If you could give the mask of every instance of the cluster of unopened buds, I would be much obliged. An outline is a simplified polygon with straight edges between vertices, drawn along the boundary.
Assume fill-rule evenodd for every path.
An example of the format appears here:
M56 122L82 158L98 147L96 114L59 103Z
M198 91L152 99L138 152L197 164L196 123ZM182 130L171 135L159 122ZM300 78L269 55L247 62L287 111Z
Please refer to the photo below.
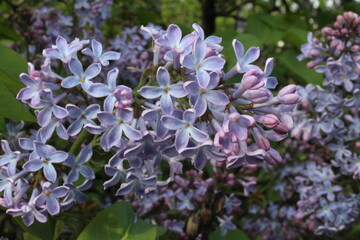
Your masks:
M225 62L220 53L222 49L221 38L213 36L206 38L199 24L193 25L195 31L183 37L179 26L171 24L165 31L158 31L154 28L144 27L152 36L154 43L154 64L143 72L136 87L117 81L119 70L109 62L119 60L120 53L110 51L104 52L101 44L95 40L90 41L76 39L69 43L59 35L55 45L42 51L45 58L40 70L35 70L33 65L29 63L29 74L21 74L20 79L26 85L16 97L35 111L40 129L30 136L19 138L19 146L10 146L6 140L1 141L4 153L0 158L0 181L1 205L7 208L7 214L22 217L26 225L32 224L35 218L41 222L46 221L48 214L55 215L77 203L82 203L87 199L83 191L90 188L96 176L90 165L102 161L93 156L92 148L100 148L112 155L104 168L110 179L103 184L105 189L118 185L117 195L125 195L134 191L139 196L166 185L182 172L184 161L191 161L197 170L203 169L210 159L224 162L228 169L266 162L273 165L283 162L279 153L270 146L270 141L280 141L286 138L288 132L293 126L291 112L300 100L296 85L289 85L280 90L276 97L271 91L277 84L276 78L272 77L273 59L267 59L264 71L251 63L259 58L260 49L252 46L245 52L243 45L237 40L232 41L237 61L236 65L227 73L222 72ZM57 136L72 143L53 148ZM242 80L235 83L228 81L237 74L242 74ZM159 53L165 50L164 63L159 63ZM84 47L90 43L90 48Z

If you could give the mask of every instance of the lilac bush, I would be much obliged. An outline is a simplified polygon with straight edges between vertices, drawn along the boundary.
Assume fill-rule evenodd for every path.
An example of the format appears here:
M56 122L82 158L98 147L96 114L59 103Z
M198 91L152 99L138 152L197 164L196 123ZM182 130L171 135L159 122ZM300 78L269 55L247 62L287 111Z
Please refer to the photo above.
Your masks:
M83 202L86 196L82 191L88 190L97 177L92 167L98 162L92 155L92 148L104 151L109 158L104 167L108 180L103 183L104 189L115 188L118 196L133 194L147 198L174 181L178 182L184 165L192 164L199 172L207 165L211 168L219 164L229 169L234 168L254 167L265 162L273 166L283 162L280 154L271 147L271 142L282 141L293 126L291 115L301 98L295 85L283 87L275 97L270 89L276 85L276 78L271 77L272 59L268 59L264 72L257 66L251 65L260 55L260 48L250 48L244 56L244 46L235 39L233 45L238 62L227 74L223 70L226 61L221 54L220 38L213 36L204 39L201 27L194 23L194 32L184 35L177 25L172 24L164 31L150 26L141 28L150 33L153 43L153 61L143 62L130 62L130 70L133 63L142 65L139 78L133 75L126 80L126 75L117 80L123 69L121 60L127 53L103 50L102 44L96 40L77 40L69 41L58 35L55 45L43 50L44 62L38 71L29 63L29 73L19 76L26 87L20 91L17 97L30 108L34 109L40 128L30 136L19 137L19 144L10 145L6 139L1 142L4 153L1 157L1 205L8 209L7 213L24 218L24 224L30 225L35 219L44 222L48 214L55 215L75 204ZM175 208L179 210L193 210L195 206L190 200L203 198L210 184L199 181L195 183L196 190L176 194ZM225 214L217 218L223 234L236 228L231 216L231 209L241 204L234 195L225 197ZM255 182L250 178L245 178L239 182L244 188L244 195L249 195ZM72 147L68 148L54 144L57 138L69 141ZM175 221L166 226L174 225L172 229L178 229L181 223ZM239 74L243 77L240 83L231 79ZM91 49L85 47L91 43Z

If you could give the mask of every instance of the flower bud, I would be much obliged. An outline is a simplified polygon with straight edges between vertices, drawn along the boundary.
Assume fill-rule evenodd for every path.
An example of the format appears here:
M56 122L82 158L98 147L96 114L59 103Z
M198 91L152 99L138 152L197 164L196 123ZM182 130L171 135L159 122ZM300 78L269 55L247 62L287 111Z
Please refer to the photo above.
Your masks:
M247 97L251 102L256 103L261 103L265 102L269 99L271 95L268 90L264 88L259 88L261 89L251 90L247 90L245 93L245 97Z
M280 103L285 104L294 104L298 103L301 99L300 95L297 92L297 86L293 84L289 85L280 90L278 95L277 97Z
M261 119L261 123L266 127L269 128L273 128L277 126L280 122L280 121L276 115L272 114L268 114L264 115Z
M115 107L122 109L126 108L131 106L134 101L132 93L132 90L129 88L124 86L120 86L114 91L114 95L117 101L115 104Z
M274 131L279 134L284 134L288 133L289 129L285 123L281 122L274 128L273 129Z
M250 70L244 74L244 75L241 82L241 86L245 89L256 89L260 88L264 86L264 82L262 81L264 76L263 72L259 71L255 69L252 69Z

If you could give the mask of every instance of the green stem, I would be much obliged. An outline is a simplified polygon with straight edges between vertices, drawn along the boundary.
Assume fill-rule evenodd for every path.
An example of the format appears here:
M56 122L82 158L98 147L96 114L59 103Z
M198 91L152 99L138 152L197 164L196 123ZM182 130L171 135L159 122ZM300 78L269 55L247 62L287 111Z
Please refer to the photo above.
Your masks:
M88 136L90 134L86 131L88 130L83 129L78 137L73 144L69 151L69 153L71 153L75 155L75 152L78 152L78 148L79 149L81 145Z

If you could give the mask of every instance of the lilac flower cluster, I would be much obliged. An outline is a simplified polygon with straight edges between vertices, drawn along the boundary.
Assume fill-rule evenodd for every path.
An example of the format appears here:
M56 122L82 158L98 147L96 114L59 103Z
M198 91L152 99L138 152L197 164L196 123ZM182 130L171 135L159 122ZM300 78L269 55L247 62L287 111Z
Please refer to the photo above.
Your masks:
M218 189L231 186L236 187L241 185L239 181L236 181L234 174L220 174L215 171L215 178L204 178L203 174L197 172L193 170L185 171L186 179L179 176L175 176L175 181L167 187L163 187L146 195L140 199L136 199L134 195L128 195L124 198L131 201L138 216L152 221L156 221L157 224L164 227L170 231L179 234L180 238L185 239L188 237L198 237L200 240L204 232L209 232L209 228L220 227L222 235L226 235L227 231L236 229L235 218L240 212L240 207L242 203L239 198L232 193L228 195L222 193ZM188 219L189 215L196 217Z
M308 66L323 74L324 78L323 87L311 85L309 85L299 91L302 95L302 108L294 113L295 121L297 122L296 127L292 132L292 136L308 141L312 139L318 141L322 144L327 144L327 147L334 152L333 165L340 168L342 174L351 175L355 178L360 178L359 170L358 155L357 150L359 145L360 131L360 118L359 114L360 108L360 51L360 17L356 14L349 11L338 17L332 28L326 27L322 29L322 35L324 42L312 37L310 32L308 38L308 43L302 46L302 54L297 57L301 60L306 59L311 59Z
M270 146L270 141L282 141L293 126L291 113L300 99L295 85L285 86L275 97L270 90L276 86L276 79L270 76L273 68L273 59L267 59L264 71L252 63L259 58L260 49L252 46L246 53L242 44L236 40L232 42L238 62L226 75L222 70L225 62L221 54L221 38L212 36L205 39L201 26L193 24L195 31L184 36L177 25L171 24L165 32L149 27L142 28L150 33L154 41L153 65L144 70L136 88L117 83L119 69L113 64L120 59L120 53L113 51L103 51L102 45L96 40L89 41L76 39L70 42L60 36L56 40L56 45L43 51L44 62L38 71L29 63L29 74L20 74L20 80L27 86L18 93L17 98L34 110L40 128L31 138L19 138L19 148L12 150L6 140L2 141L1 172L1 202L13 216L22 216L26 224L30 225L35 218L40 221L46 221L46 214L54 215L76 203L83 203L87 195L81 192L90 188L95 175L91 167L92 147L98 146L113 156L105 166L105 174L111 178L104 183L104 189L118 185L117 195L125 195L134 191L141 196L166 185L177 177L186 161L190 161L198 171L203 169L210 159L223 162L228 169L255 165L264 161L272 165L283 162L279 153ZM55 136L73 143L71 149L56 149L51 145ZM219 218L221 225L230 229L234 228L229 222L230 218ZM228 80L238 74L242 75L241 82L233 83ZM166 51L164 58L165 63L159 64L161 51ZM184 201L192 196L186 194L180 200ZM242 182L252 187L251 180ZM182 208L192 208L185 204ZM81 145L81 151L76 157Z

